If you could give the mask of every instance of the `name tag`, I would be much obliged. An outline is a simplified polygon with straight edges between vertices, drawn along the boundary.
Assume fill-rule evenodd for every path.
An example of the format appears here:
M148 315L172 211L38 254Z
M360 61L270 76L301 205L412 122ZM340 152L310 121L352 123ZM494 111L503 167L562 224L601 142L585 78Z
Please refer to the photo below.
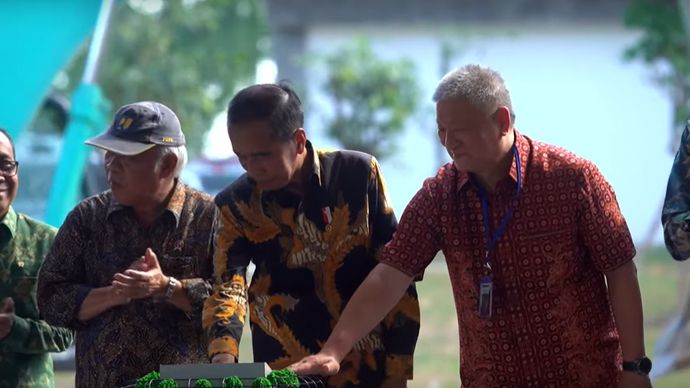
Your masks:
M480 318L485 319L491 318L492 314L493 285L492 280L490 276L484 276L481 280L479 286L479 293L478 310Z

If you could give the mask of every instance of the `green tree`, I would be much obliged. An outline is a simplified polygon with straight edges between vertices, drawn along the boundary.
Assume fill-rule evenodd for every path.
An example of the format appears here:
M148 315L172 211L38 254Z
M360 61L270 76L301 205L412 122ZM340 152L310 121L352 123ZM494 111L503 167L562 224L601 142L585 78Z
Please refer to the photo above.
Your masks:
M652 69L655 82L669 93L672 102L673 110L673 134L670 147L674 153L677 147L680 131L690 116L690 41L683 18L682 8L677 0L632 0L624 15L624 25L632 29L639 29L642 33L637 41L625 50L624 58L628 60L639 60L649 65Z
M344 48L325 58L324 62L327 68L327 73L324 89L326 94L333 102L334 114L327 124L327 133L341 143L344 148L362 151L383 159L394 154L396 150L396 139L403 130L406 120L412 116L417 109L419 90L415 75L415 67L411 60L405 59L393 61L387 61L377 58L367 40L358 40L357 42Z
M256 62L266 52L266 29L262 2L250 0L129 0L118 3L113 12L106 40L105 51L99 63L98 82L115 109L124 104L140 100L157 100L166 104L178 114L188 140L190 152L195 153L200 150L203 136L210 126L214 117L225 105L238 86L253 82ZM73 88L82 74L85 58L86 46L68 71L70 82L69 88Z

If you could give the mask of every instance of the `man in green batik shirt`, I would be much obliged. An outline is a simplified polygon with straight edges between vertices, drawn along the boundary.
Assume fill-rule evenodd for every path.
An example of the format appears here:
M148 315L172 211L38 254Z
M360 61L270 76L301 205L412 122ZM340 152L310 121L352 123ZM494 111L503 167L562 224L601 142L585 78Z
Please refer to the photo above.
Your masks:
M0 388L47 387L54 387L54 377L52 357L48 353L64 351L72 344L73 334L69 329L52 326L40 319L36 303L36 280L40 266L52 243L56 233L56 229L15 211L11 205L17 193L18 185L18 163L15 159L14 145L6 131L0 128Z

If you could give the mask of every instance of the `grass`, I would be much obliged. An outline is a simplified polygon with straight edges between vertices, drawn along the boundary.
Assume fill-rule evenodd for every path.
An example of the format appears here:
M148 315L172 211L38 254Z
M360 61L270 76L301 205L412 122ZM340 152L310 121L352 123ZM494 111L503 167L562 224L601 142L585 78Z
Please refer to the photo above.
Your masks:
M410 388L456 388L459 384L458 337L457 322L448 275L444 263L434 263L418 286L422 315L421 330L415 357L415 380L410 383ZM652 360L654 355L654 345L669 319L679 307L679 274L683 273L682 268L690 268L690 263L675 263L662 248L655 248L636 259L643 298L645 318L646 349ZM664 377L653 382L656 388L676 388L687 387L690 380L690 368ZM251 344L249 331L245 328L245 336L241 345L240 362L251 362ZM73 387L73 372L57 372L57 388Z

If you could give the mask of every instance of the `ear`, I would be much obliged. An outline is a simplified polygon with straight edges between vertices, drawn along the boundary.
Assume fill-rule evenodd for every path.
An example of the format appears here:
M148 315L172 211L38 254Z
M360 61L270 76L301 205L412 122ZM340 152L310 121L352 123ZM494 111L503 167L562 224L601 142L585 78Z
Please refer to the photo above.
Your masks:
M293 140L295 141L297 148L297 153L300 154L304 153L306 150L306 146L307 138L305 130L302 128L297 128L293 134Z
M506 135L512 127L512 123L510 111L509 107L502 106L497 109L495 114L495 118L500 130L502 136Z
M177 155L170 153L165 155L159 163L159 172L162 178L173 177L175 169L177 165Z

